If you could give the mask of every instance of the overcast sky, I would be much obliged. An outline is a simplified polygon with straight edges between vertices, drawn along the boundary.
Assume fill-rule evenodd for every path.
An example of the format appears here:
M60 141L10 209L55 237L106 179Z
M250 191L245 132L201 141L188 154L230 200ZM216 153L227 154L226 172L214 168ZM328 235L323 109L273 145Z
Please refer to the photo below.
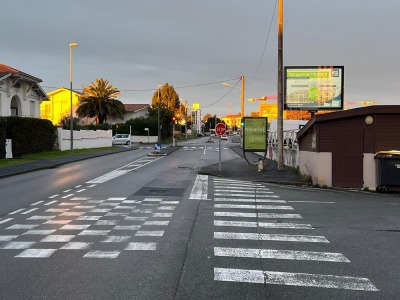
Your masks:
M62 86L69 87L69 44L74 42L80 45L73 49L73 88L79 89L101 77L107 79L122 92L120 100L126 103L151 103L152 96L158 85L167 82L175 88L180 98L187 100L189 104L199 103L203 114L210 113L220 116L240 112L240 89L222 85L222 80L240 87L239 76L244 75L246 79L245 94L245 114L258 110L257 103L248 103L246 99L277 94L277 0L83 0L13 0L0 2L0 62L41 79L43 89L48 92ZM377 101L381 104L399 104L400 82L400 0L284 0L284 66L327 65L345 66L345 101Z

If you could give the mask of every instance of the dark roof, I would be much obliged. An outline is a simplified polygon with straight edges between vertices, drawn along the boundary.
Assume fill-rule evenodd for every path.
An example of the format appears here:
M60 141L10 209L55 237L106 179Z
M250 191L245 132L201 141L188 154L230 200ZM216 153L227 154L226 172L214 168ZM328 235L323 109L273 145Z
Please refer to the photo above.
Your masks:
M366 115L383 114L400 114L400 105L375 105L371 106L357 108L329 113L314 115L307 123L297 134L297 138L299 139L307 133L308 129L316 123L334 120L354 117Z
M134 112L142 110L147 108L151 105L147 104L124 104L125 108L126 111L129 112Z

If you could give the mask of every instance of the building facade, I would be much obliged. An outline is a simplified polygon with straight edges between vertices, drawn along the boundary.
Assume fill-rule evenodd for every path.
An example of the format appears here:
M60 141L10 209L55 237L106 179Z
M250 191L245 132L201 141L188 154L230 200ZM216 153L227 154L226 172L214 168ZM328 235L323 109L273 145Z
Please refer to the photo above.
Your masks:
M54 125L59 125L62 118L71 115L71 90L63 87L60 88L55 90L48 93L47 94L49 101L42 102L40 106L40 112L41 118L50 120ZM76 116L75 111L78 105L80 92L72 91L72 113L75 118Z
M40 106L42 102L48 99L47 95L42 89L39 84L43 80L8 66L0 64L0 115L5 117L10 116L32 117L39 118L40 116Z

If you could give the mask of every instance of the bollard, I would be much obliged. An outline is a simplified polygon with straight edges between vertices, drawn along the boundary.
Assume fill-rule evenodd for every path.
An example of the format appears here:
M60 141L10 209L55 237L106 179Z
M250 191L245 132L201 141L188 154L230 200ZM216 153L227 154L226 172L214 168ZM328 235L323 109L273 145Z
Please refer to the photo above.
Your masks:
M259 158L258 165L258 172L260 172L264 170L264 163L262 158Z

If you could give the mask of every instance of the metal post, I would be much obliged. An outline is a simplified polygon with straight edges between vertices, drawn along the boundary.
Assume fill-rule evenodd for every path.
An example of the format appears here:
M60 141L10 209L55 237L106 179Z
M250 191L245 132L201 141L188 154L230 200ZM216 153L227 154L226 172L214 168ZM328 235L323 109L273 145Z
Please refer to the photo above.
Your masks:
M185 139L187 139L187 102L185 99Z
M277 125L278 137L278 149L277 158L278 170L284 170L283 157L283 0L278 0L278 104L278 121Z
M241 118L245 117L244 116L244 103L245 87L245 77L243 74L241 77Z
M160 85L158 85L158 139L157 144L161 144L161 136L160 119Z
M219 172L221 172L221 135L219 135Z

